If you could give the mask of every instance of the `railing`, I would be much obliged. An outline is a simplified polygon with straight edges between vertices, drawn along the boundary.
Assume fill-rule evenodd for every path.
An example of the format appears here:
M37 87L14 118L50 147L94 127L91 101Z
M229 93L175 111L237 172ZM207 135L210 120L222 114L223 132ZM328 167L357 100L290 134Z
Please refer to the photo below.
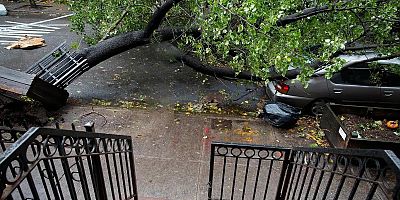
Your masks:
M208 199L264 199L268 198L273 199L278 199L284 192L282 190L286 171L289 166L290 149L250 145L218 143L212 143L211 148L211 162L210 166Z
M23 135L26 131L25 129L19 128L13 128L4 126L0 126L0 154L1 154L11 145L18 140L19 137Z
M390 199L400 200L400 161L391 151L377 150L331 149L303 148L282 148L258 145L225 143L212 143L211 150L209 178L208 199L273 199L284 200L317 199ZM42 128L31 128L25 133L15 132L10 129L4 129L1 133L1 149L8 147L0 156L0 199L134 199L138 199L131 137L127 136L94 133L93 126L87 126L87 132Z
M211 153L208 199L286 199L290 200L313 199L400 199L400 161L391 151L375 150L357 150L296 148L292 149L262 146L239 144L213 143Z
M285 185L287 193L285 195L286 199L372 199L376 200L380 199L384 200L389 199L400 199L400 162L393 152L389 151L377 150L336 149L322 149L300 148L294 148L291 155L290 164L287 174Z
M98 133L42 128L31 128L16 141L5 150L0 156L0 199L137 199L137 190L131 137L127 136L102 134ZM86 131L94 131L89 125Z

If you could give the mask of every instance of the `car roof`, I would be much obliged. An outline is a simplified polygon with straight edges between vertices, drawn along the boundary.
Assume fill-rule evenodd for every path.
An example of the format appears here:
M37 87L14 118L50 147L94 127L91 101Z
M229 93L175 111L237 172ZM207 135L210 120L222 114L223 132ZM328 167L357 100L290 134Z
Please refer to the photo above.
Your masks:
M359 61L373 58L378 57L382 56L381 55L371 52L365 52L367 53L359 54L343 54L338 56L339 58L344 59L347 63ZM391 64L400 65L400 59L399 57L388 60L379 60L375 62L377 62L381 64Z

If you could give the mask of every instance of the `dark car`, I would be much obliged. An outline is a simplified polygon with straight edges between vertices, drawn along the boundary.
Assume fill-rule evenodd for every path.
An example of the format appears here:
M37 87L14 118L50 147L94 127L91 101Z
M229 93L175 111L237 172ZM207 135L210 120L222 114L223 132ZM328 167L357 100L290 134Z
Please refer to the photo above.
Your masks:
M314 114L319 114L321 106L327 102L332 102L344 104L400 108L400 76L391 72L388 68L389 66L395 66L400 68L400 58L378 61L378 67L372 67L367 63L355 64L345 68L333 75L331 79L324 78L324 70L317 71L313 77L309 81L307 89L297 80L270 81L266 86L267 93L271 100L288 104L292 106L305 109ZM340 57L348 62L354 62L358 60L364 60L377 54L369 54L367 55L342 55Z

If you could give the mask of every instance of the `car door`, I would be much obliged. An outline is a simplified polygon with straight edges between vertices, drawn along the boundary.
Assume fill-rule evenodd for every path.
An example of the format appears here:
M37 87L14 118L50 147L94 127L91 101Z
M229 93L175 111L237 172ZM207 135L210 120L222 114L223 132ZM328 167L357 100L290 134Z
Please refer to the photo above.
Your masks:
M350 104L360 104L365 105L374 104L379 101L381 95L381 91L379 86L371 81L371 72L370 68L366 67L359 66L356 66L343 69L339 72L334 74L334 76L328 82L328 86L329 94L330 98L336 102Z
M386 70L383 74L381 89L381 102L387 106L396 107L396 108L400 107L400 76L396 74L390 72Z

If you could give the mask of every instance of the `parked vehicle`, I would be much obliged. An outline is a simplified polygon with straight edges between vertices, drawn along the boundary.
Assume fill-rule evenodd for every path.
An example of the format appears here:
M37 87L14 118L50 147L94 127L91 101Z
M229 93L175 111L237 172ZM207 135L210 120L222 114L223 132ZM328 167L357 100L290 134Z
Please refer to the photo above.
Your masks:
M267 93L271 100L288 104L292 106L304 109L314 114L320 114L321 106L328 102L346 104L387 107L400 108L400 76L388 70L389 65L400 67L400 59L397 58L389 60L381 60L377 62L378 67L371 67L369 63L354 64L341 70L333 75L331 79L324 78L325 70L317 71L314 76L310 79L306 89L298 80L291 80L271 81L266 86ZM365 55L342 55L340 57L349 63L370 58L377 54L367 54Z

